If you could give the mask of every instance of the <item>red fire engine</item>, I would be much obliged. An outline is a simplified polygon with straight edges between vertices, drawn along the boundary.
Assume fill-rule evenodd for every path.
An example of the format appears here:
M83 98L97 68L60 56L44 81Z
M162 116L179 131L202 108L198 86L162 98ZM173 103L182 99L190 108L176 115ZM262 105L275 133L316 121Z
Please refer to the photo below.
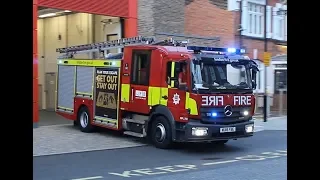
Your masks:
M56 97L56 112L60 115L73 121L84 132L91 132L97 126L119 131L123 131L124 134L139 137L148 137L157 148L167 148L174 142L211 142L224 145L229 139L234 139L252 136L254 126L253 117L255 105L255 98L253 94L256 84L257 64L244 55L244 49L206 47L200 46L189 46L183 41L168 40L156 42L153 37L139 37L126 38L113 41L61 48L56 51L63 54L58 60L57 92ZM97 59L76 59L75 56L82 53L103 52L113 48L123 48L123 53L114 54Z

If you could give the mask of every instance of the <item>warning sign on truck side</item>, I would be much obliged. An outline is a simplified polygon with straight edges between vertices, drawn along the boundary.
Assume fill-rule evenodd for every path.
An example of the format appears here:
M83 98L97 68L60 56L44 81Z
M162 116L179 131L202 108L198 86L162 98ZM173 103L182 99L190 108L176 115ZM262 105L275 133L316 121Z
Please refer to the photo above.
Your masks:
M96 96L95 114L96 116L114 119L117 119L117 105L118 91L118 79L119 69L115 68L96 68L96 77L95 90Z

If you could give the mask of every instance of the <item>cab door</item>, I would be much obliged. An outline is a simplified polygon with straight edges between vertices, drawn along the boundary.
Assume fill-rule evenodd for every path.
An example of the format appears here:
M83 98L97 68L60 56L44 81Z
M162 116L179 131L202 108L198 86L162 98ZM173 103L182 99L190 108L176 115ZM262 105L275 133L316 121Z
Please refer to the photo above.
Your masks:
M130 111L134 111L134 112L147 114L150 110L148 104L148 94L149 84L150 70L151 60L152 50L133 50L132 53L132 58L130 84L130 104L128 110Z
M187 93L186 89L182 89L178 87L175 87L175 81L178 81L178 77L180 72L182 71L180 67L180 62L168 61L167 68L167 77L170 77L170 81L168 83L168 98L167 105L168 107L171 111L175 119L175 120L179 121L184 119L187 117L186 104L186 93ZM188 71L187 69L187 76L189 76Z

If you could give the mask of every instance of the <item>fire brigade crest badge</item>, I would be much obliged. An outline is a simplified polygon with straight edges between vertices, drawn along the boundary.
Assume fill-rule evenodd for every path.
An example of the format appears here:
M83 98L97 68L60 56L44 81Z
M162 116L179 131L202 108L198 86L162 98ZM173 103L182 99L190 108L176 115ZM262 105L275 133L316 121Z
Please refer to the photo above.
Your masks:
M173 99L173 103L176 105L179 104L180 100L180 98L178 94L176 93L175 93L172 99Z

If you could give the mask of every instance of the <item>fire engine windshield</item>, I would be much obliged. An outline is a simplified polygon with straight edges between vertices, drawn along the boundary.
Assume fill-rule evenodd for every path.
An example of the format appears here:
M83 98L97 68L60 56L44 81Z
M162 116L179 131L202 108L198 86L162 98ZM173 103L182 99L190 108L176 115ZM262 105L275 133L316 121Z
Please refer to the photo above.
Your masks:
M222 57L223 58L219 58L198 57L194 60L192 62L191 66L193 78L193 90L202 90L218 92L221 91L233 91L237 92L250 91L252 90L252 83L251 76L250 63L249 65L250 60L244 59L230 59Z

